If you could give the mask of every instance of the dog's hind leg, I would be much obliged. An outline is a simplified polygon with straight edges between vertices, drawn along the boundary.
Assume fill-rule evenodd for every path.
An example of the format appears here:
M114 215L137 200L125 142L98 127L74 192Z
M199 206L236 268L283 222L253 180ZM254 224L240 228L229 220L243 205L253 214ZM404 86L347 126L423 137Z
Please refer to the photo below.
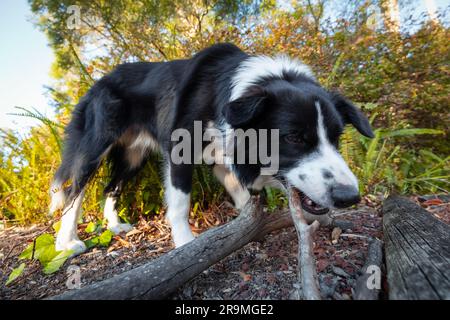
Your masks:
M132 225L125 223L121 223L120 220L117 209L117 202L119 198L125 184L125 179L117 182L113 180L107 187L104 192L106 197L105 201L104 212L104 217L107 221L107 228L115 234L118 234L122 232L127 232L133 229Z
M77 223L81 215L82 206L82 202L84 195L84 190L82 190L69 201L68 202L62 213L60 230L58 232L55 245L55 249L59 251L62 250L71 250L73 255L77 255L85 251L86 249L84 242L79 239L77 233Z
M112 175L111 181L105 189L106 200L104 210L104 216L107 220L108 225L108 229L117 234L124 231L128 231L132 229L132 225L125 223L121 223L117 211L117 201L125 184L138 173L145 164L149 152L158 150L158 144L150 132L143 128L137 129L129 128L121 137L116 145L110 150L108 159L111 163Z
M73 169L79 148L85 134L86 110L92 102L92 98L86 96L80 100L79 104L75 108L72 114L72 118L65 130L64 148L63 152L62 161L53 179L50 189L51 203L49 209L49 214L53 214L56 210L64 208L70 188L65 188L64 185L73 175Z
M236 209L242 209L247 202L250 198L250 193L247 188L242 185L234 173L221 164L216 164L213 169L214 174L224 187L228 193L232 198L235 205Z
M57 236L55 246L56 250L72 250L74 255L80 254L86 250L84 242L79 239L77 233L77 223L81 215L82 203L85 187L89 180L93 175L99 166L104 155L109 148L110 144L106 142L98 142L97 146L87 141L96 141L86 135L84 143L80 143L80 149L77 153L73 163L72 174L72 184L69 189L70 191L67 197L66 203L62 213L60 229Z
M58 170L53 180L50 188L50 192L51 202L49 208L49 215L51 215L57 210L63 208L66 200L67 195L67 191L64 187L64 183L71 177L63 171L67 169L61 166Z
M121 190L116 189L112 193L108 193L106 196L104 210L104 216L107 221L107 228L115 234L118 234L122 232L127 232L133 229L132 225L128 223L121 223L118 215L117 208L117 201L119 197Z
M66 203L67 197L70 192L70 188L63 187L68 180L72 178L72 171L74 164L74 160L77 154L72 150L78 148L78 144L74 145L73 141L69 141L65 143L67 146L64 151L62 162L55 174L50 189L50 193L51 201L49 209L49 215L52 215L56 210L63 209Z
M170 224L172 229L172 237L176 247L179 247L195 239L189 225L190 199L190 194L192 186L192 165L177 165L169 164L166 169L165 190L165 196L167 207L166 217Z
M129 180L133 178L141 169L145 162L142 156L140 163L133 163L138 166L132 166L127 156L127 151L125 147L119 146L115 146L111 151L108 159L111 163L112 176L111 180L104 191L106 197L104 209L104 216L107 221L108 229L117 234L123 232L129 232L133 227L127 223L121 223L117 210L117 202L123 189Z

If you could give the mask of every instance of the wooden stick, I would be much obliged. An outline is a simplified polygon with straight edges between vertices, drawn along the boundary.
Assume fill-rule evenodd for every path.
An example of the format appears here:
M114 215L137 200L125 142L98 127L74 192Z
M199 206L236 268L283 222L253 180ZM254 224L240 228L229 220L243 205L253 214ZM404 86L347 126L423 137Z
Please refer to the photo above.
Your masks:
M298 194L290 188L289 202L290 210L293 222L296 229L299 240L298 259L298 264L299 280L301 284L298 288L298 296L308 300L321 300L321 296L320 294L315 260L313 252L313 236L320 224L317 220L314 221L309 225L302 208Z

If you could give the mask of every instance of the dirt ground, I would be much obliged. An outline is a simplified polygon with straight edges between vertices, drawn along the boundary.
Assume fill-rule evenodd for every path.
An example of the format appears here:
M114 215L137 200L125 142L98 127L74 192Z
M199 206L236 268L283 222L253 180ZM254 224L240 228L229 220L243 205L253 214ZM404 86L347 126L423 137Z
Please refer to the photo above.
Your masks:
M141 218L132 231L125 235L116 236L108 248L94 248L83 254L68 260L58 272L50 275L43 274L42 268L37 261L28 264L23 274L8 286L4 285L11 270L21 264L17 257L30 242L44 231L49 233L49 226L37 225L30 228L10 228L0 232L0 299L40 299L61 293L66 290L67 268L73 265L80 266L82 286L105 279L133 268L169 251L173 248L168 227L161 217L153 217L149 219ZM297 239L295 231L292 227L268 234L262 242L252 242L206 270L181 288L170 297L173 299L294 299L297 271ZM374 199L365 198L357 208L333 212L338 218L353 222L354 227L350 230L343 230L336 242L332 240L332 229L323 227L315 234L314 249L322 294L325 299L347 300L352 299L355 282L366 259L368 242L372 237L382 239L382 218L379 202ZM200 233L209 227L226 223L237 214L227 206L219 208L212 208L210 214L204 214L201 220L191 221L194 232ZM450 222L450 203L432 200L412 198L429 210L434 216L448 223ZM79 227L80 232L85 229L85 224ZM80 238L87 236L81 232ZM384 294L382 289L381 299Z

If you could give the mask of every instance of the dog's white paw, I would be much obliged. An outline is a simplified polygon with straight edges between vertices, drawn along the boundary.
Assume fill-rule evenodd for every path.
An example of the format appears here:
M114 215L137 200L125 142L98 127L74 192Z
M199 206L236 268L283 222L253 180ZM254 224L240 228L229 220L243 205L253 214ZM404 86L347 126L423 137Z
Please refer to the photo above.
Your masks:
M87 248L83 241L79 240L80 239L75 239L64 241L58 240L58 238L55 245L55 249L58 251L63 251L70 250L74 252L71 255L71 257L78 255L86 251L88 249Z
M109 226L108 224L108 229L115 234L119 234L123 232L128 232L132 230L133 229L132 225L131 225L127 223L121 223L113 225Z
M236 194L233 198L234 202L235 205L234 205L237 210L241 210L247 203L250 199L251 197L249 192L247 190L246 192L242 192L237 195Z
M188 234L186 231L186 233L179 235L181 234L176 235L172 234L174 243L175 243L175 247L178 248L186 244L195 239L194 235L193 234L189 232Z

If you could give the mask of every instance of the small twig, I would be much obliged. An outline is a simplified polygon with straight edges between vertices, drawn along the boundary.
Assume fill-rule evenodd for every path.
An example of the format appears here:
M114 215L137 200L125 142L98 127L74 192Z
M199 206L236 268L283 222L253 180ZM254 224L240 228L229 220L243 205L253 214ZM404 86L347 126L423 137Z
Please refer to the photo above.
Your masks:
M353 238L368 239L372 239L372 237L368 236L367 236L356 234L354 234L344 233L339 236L341 237Z
M16 245L15 243L4 257L3 259L3 263L5 263L6 260L9 259L10 256L13 251L16 247L20 245L20 243L16 243Z
M33 239L33 244L32 251L31 260L34 260L35 251L36 247L36 243L37 237Z

